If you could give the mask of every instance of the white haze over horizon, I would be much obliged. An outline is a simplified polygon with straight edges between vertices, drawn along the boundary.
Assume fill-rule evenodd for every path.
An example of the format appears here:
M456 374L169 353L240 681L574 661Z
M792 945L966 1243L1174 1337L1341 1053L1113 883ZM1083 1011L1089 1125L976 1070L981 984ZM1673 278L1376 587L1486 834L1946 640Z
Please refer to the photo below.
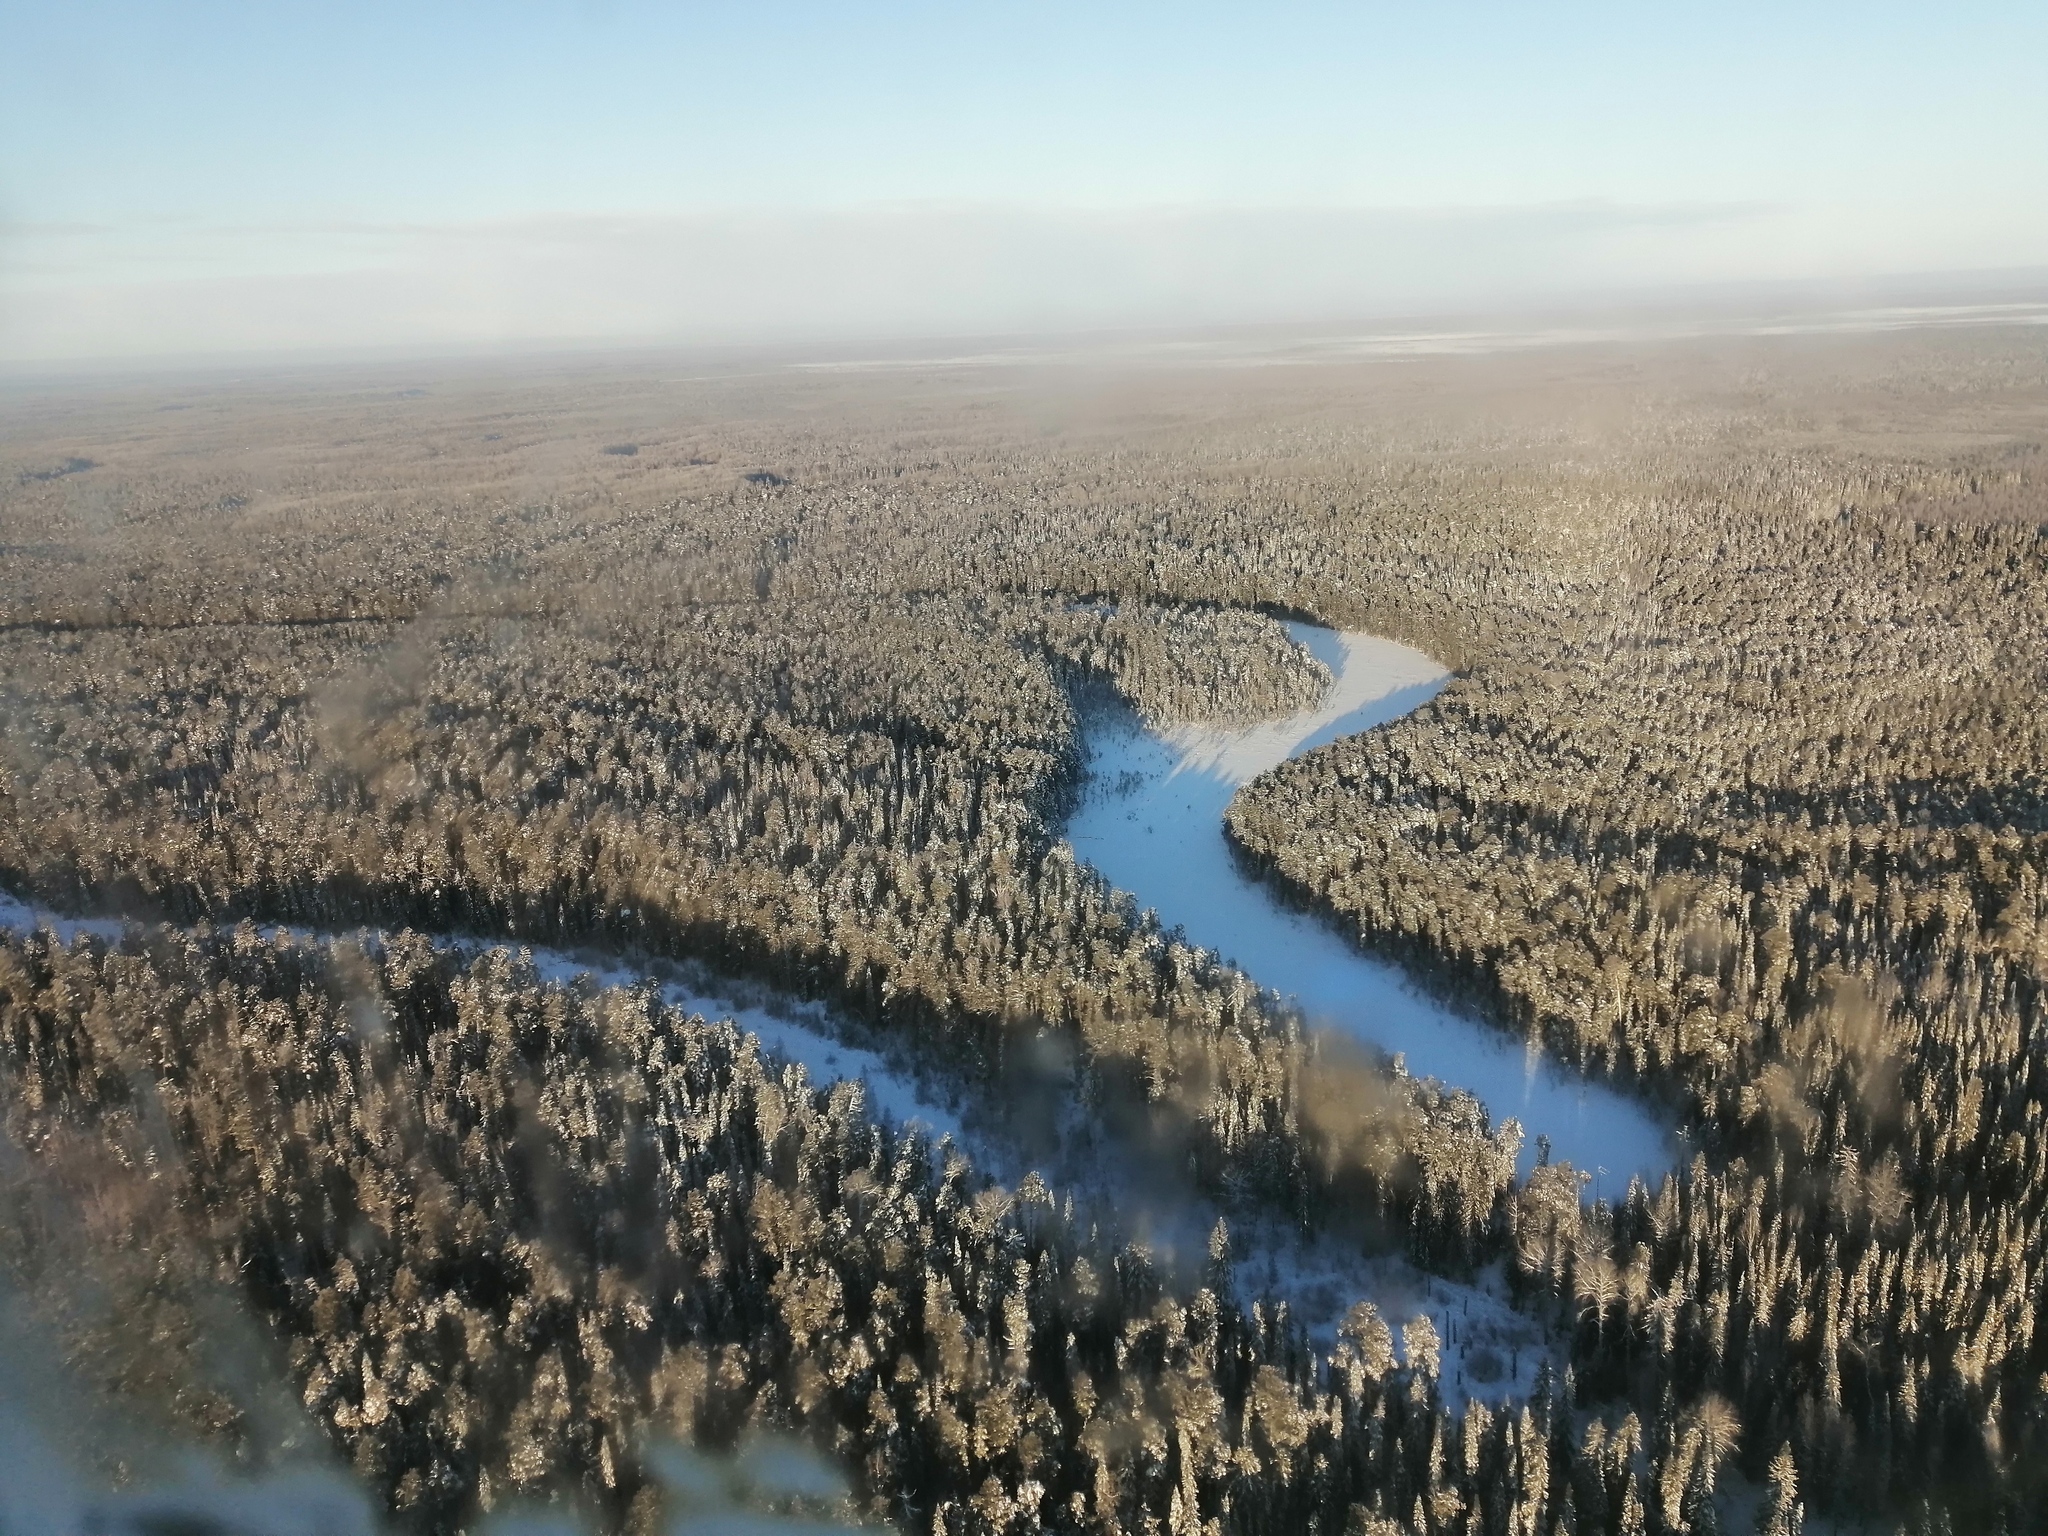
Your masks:
M338 351L768 344L1361 321L1642 297L1705 284L1859 284L1923 274L2034 274L2021 298L2048 299L2047 7L2018 0L1647 6L1605 0L1427 6L1296 0L1252 8L1185 0L964 5L776 0L682 6L647 0L262 5L256 0L0 0L0 48L15 65L0 99L0 364Z
M930 200L837 207L534 217L440 223L294 222L237 225L170 219L144 224L0 223L0 367L245 355L288 357L386 350L420 353L561 346L798 344L1177 328L1367 323L1426 314L1486 315L1561 303L1651 304L1690 292L1766 284L1802 285L1807 307L1854 309L1892 273L1947 273L1942 279L1894 279L1888 292L1931 302L1950 297L2048 298L2048 215L2025 204L1950 226L1761 203L1631 206L1597 202L1468 209L1261 208L1190 205L1104 210Z

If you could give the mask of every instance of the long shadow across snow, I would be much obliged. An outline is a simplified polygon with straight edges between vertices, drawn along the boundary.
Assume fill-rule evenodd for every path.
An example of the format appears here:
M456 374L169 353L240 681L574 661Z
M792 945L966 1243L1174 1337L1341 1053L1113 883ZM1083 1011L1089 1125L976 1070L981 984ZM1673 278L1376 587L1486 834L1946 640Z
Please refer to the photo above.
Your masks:
M1290 632L1330 667L1334 680L1321 707L1237 730L1192 725L1151 732L1129 715L1099 717L1089 729L1090 760L1084 794L1066 832L1077 853L1172 926L1243 968L1254 981L1294 1000L1311 1026L1339 1032L1402 1055L1410 1072L1472 1091L1497 1123L1512 1115L1524 1124L1523 1171L1533 1163L1535 1136L1547 1135L1556 1155L1595 1175L1595 1193L1617 1193L1632 1174L1651 1179L1674 1163L1678 1151L1666 1129L1637 1102L1533 1054L1523 1045L1419 992L1398 967L1364 952L1329 920L1282 906L1268 885L1245 873L1227 844L1221 819L1239 786L1289 758L1404 715L1437 694L1449 675L1420 651L1369 635L1293 623Z

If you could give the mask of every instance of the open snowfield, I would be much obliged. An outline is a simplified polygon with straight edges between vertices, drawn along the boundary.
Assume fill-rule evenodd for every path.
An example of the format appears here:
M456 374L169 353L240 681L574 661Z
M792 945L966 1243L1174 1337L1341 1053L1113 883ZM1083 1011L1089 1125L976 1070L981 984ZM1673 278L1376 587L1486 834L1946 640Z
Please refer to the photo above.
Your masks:
M1221 818L1237 787L1289 758L1399 717L1429 700L1448 678L1442 667L1417 650L1368 635L1292 623L1289 631L1329 666L1335 679L1321 708L1244 729L1184 725L1153 733L1128 714L1100 715L1088 729L1090 760L1081 804L1066 829L1075 852L1194 943L1209 947L1300 1007L1311 1026L1342 1032L1404 1057L1408 1072L1469 1090L1485 1104L1496 1125L1512 1115L1524 1125L1523 1172L1533 1165L1536 1136L1548 1135L1555 1156L1595 1175L1590 1194L1619 1194L1634 1173L1652 1179L1678 1157L1671 1136L1635 1102L1530 1055L1520 1043L1421 994L1398 967L1368 955L1334 923L1280 906L1269 887L1240 868L1225 839Z
M1514 1309L1500 1265L1489 1266L1469 1280L1454 1280L1422 1270L1398 1253L1370 1252L1333 1234L1304 1235L1295 1223L1261 1220L1230 1224L1231 1288L1240 1303L1271 1308L1282 1302L1317 1352L1327 1357L1337 1347L1339 1326L1357 1303L1370 1302L1395 1332L1397 1359L1408 1365L1401 1329L1412 1318L1427 1317L1439 1338L1439 1383L1445 1401L1456 1406L1471 1398L1490 1403L1526 1398L1537 1388L1545 1362L1561 1375L1569 1355L1564 1340L1549 1333L1539 1320ZM1115 1205L1124 1232L1166 1272L1188 1285L1206 1278L1206 1239L1219 1214L1213 1203L1198 1195L1181 1197L1174 1210ZM1090 1190L1098 1210L1107 1194L1106 1180ZM1126 1200L1141 1201L1141 1191L1125 1189Z

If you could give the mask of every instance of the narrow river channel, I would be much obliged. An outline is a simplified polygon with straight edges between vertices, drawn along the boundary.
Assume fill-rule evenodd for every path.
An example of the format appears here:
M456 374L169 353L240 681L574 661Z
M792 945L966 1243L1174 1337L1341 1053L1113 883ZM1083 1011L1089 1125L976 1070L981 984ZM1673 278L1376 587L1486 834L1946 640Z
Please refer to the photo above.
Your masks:
M1532 1166L1537 1136L1548 1136L1554 1156L1595 1175L1593 1194L1617 1195L1633 1173L1652 1179L1679 1156L1671 1135L1637 1102L1537 1057L1503 1033L1423 995L1396 966L1367 954L1330 920L1280 906L1271 887L1241 870L1224 837L1223 813L1239 786L1291 757L1402 716L1429 700L1448 679L1442 667L1418 650L1369 635L1290 623L1290 632L1330 667L1334 681L1320 708L1245 728L1186 726L1151 732L1126 713L1097 717L1086 738L1090 756L1081 804L1065 830L1077 854L1194 943L1211 948L1299 1006L1311 1027L1339 1031L1404 1057L1408 1072L1469 1090L1486 1106L1495 1124L1512 1115L1526 1128L1521 1167Z

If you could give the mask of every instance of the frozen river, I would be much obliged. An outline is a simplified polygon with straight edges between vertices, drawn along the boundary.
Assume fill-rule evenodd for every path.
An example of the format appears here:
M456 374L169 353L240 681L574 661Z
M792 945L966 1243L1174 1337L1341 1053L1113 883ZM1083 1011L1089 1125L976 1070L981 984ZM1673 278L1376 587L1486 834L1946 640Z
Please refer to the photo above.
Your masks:
M1548 1135L1555 1155L1596 1176L1599 1194L1618 1195L1632 1173L1650 1179L1673 1164L1679 1151L1663 1127L1637 1102L1531 1055L1522 1044L1421 994L1398 967L1368 955L1331 921L1280 906L1271 887L1243 871L1223 836L1223 811L1239 786L1291 757L1406 714L1431 698L1448 678L1441 666L1415 649L1369 635L1291 623L1290 632L1328 665L1335 679L1321 708L1246 728L1183 726L1153 733L1127 714L1098 718L1088 733L1090 759L1082 802L1066 829L1076 853L1171 926L1241 967L1258 984L1292 998L1312 1026L1344 1033L1405 1056L1408 1072L1467 1089L1485 1104L1496 1125L1513 1115L1526 1127L1522 1168L1532 1165L1536 1136Z
M1515 1115L1527 1129L1522 1166L1532 1163L1534 1136L1549 1135L1556 1155L1598 1176L1591 1193L1618 1194L1632 1172L1655 1176L1678 1160L1678 1148L1635 1102L1528 1058L1519 1044L1414 992L1398 969L1365 954L1331 923L1277 905L1272 889L1242 872L1223 838L1222 815L1237 786L1296 754L1401 716L1431 698L1446 681L1442 669L1420 652L1373 637L1297 625L1290 630L1328 664L1335 679L1320 709L1242 730L1187 727L1151 734L1127 716L1098 719L1090 726L1088 788L1067 833L1078 853L1188 936L1242 965L1257 983L1293 996L1313 1025L1342 1031L1405 1055L1409 1071L1473 1091L1497 1121ZM1538 1326L1511 1309L1498 1274L1464 1285L1416 1271L1401 1258L1302 1235L1292 1223L1232 1214L1246 1293L1281 1296L1323 1349L1352 1300L1371 1296L1392 1319L1427 1312L1442 1335L1446 1394L1505 1399L1532 1391L1540 1365L1557 1354ZM731 1017L772 1055L804 1065L814 1083L857 1077L879 1117L953 1138L984 1170L1013 1185L1031 1163L998 1136L993 1141L942 1085L856 1041L832 1009L648 961L530 948L541 977L561 981L582 973L603 984L632 984L657 968L667 1002L712 1018ZM86 1485L65 1474L31 1398L10 1390L8 1339L0 1333L0 1528L64 1530L62 1491ZM1182 1249L1199 1259L1219 1211L1194 1189L1131 1188L1123 1164L1112 1156L1085 1177L1066 1167L1046 1172L1108 1202L1165 1259ZM0 929L50 928L67 942L83 931L118 939L119 921L63 918L0 893ZM441 941L473 953L497 946L489 938L445 934ZM367 1528L359 1512L327 1522L336 1530ZM44 1466L42 1483L9 1474ZM190 1497L210 1509L212 1495L195 1488Z

